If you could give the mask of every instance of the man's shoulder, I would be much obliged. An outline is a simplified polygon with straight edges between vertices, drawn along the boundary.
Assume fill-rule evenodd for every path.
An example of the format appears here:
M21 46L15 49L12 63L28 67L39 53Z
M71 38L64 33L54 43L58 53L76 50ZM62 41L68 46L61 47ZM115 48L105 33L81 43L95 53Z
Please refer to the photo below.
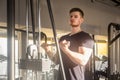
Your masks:
M64 35L63 35L59 38L64 38L69 36L71 34L69 33Z
M89 32L82 31L81 33L85 36L93 37L92 34L88 33Z
M59 39L60 41L68 38L70 33L69 33L67 34L66 34L60 37Z
M84 31L81 31L80 33L85 35L89 35L89 33Z

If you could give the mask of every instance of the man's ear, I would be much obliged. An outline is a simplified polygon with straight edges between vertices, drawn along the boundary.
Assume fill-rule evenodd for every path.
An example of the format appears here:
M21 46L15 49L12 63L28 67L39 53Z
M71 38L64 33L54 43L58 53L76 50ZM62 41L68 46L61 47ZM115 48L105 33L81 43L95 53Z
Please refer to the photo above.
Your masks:
M81 18L81 23L85 22L84 21L84 18Z

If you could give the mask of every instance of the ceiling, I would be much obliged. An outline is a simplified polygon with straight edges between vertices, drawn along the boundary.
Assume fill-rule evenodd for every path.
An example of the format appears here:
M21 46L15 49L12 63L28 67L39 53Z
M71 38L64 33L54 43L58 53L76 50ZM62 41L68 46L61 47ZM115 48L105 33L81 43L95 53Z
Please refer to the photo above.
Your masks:
M110 6L115 7L120 9L120 0L90 0L93 2L97 2Z
M80 8L81 7L85 9L87 8L83 6L87 6L88 5L84 5L87 3L91 5L92 2L93 3L98 3L112 7L118 8L116 9L119 10L120 8L119 2L120 0L75 0L77 1L72 0L50 0L51 2L53 13L55 21L55 26L57 26L57 30L56 28L57 33L62 35L65 31L65 34L66 32L67 34L70 29L70 27L66 27L64 26L69 26L67 20L68 17L66 15L68 11L71 7L75 6L75 4L79 5L81 2L81 4ZM15 0L16 4L15 6L16 12L16 28L19 29L26 30L26 7L25 9L26 5L26 0ZM42 27L42 31L43 31L52 38L53 34L51 28L51 23L48 10L46 0L40 0L40 5L41 17L40 15L41 20L41 24L40 26ZM2 12L0 14L1 18L0 19L0 26L4 27L8 26L6 24L7 19L6 16L7 15L6 10L6 5L7 7L6 2L8 0L1 0L0 3L0 5L3 7L0 7L0 9ZM37 26L36 30L38 30L38 20L37 22L38 18L37 11L38 7L37 9L38 3L37 5L38 0L33 0L33 5L34 11L33 9L35 26L36 28ZM29 30L33 29L32 28L31 25L32 27L31 20L31 14L29 14ZM92 24L90 23L89 22L91 22L91 20L88 21L89 24L88 25L94 26L93 28L97 29L95 24L95 23L98 24L94 21L98 21L96 20L94 20ZM86 30L90 30L89 27L86 27ZM93 32L93 29L91 27L91 32ZM85 11L87 11L91 10L89 9L87 10ZM118 1L117 3L114 1ZM88 13L88 17L89 19L89 15ZM64 17L61 16L65 15ZM95 30L94 30L94 31L99 32ZM69 1L69 3L67 2ZM98 15L97 17L99 17ZM93 5L95 4L92 4ZM95 13L96 15L96 12Z

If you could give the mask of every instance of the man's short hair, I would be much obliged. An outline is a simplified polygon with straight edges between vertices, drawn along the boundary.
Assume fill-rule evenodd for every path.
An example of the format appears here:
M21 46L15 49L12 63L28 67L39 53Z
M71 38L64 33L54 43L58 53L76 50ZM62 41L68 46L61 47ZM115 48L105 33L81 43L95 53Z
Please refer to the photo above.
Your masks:
M84 16L84 12L79 8L72 8L69 12L69 13L76 12L76 11L80 12L80 14L83 18Z

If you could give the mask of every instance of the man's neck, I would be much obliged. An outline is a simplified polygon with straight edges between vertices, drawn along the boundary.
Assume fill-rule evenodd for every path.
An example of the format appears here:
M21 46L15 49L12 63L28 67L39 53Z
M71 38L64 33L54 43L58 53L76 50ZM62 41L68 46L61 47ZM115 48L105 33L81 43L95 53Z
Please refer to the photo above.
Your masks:
M80 27L72 27L71 35L75 34L81 31L82 31Z

